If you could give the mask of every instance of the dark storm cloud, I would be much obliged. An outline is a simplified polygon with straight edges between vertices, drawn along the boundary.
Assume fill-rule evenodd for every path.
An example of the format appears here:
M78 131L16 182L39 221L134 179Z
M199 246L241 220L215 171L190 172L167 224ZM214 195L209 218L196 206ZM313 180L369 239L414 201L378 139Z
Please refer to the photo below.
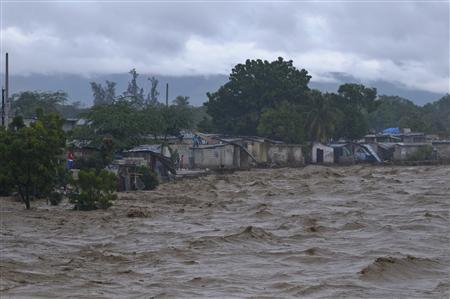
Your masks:
M234 3L126 2L102 2L13 3L2 3L2 35L3 51L10 51L15 73L73 73L82 75L125 72L133 67L144 73L173 75L212 74L228 74L232 66L249 58L275 59L278 55L293 60L296 65L308 69L316 80L333 80L332 72L348 73L363 80L386 80L398 82L408 87L438 92L449 92L449 3L398 3L350 2L264 3L252 2Z

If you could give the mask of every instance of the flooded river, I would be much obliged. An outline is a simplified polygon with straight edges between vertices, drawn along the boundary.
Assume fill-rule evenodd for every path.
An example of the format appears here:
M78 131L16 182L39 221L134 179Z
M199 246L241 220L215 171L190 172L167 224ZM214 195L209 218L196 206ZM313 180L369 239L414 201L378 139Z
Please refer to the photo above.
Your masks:
M355 166L334 168L309 166L301 169L264 169L209 176L162 185L155 192L122 193L116 205L107 211L80 212L71 210L67 203L54 208L42 202L34 202L34 210L26 211L22 204L6 198L1 199L0 298L299 298L450 298L450 167L385 167Z

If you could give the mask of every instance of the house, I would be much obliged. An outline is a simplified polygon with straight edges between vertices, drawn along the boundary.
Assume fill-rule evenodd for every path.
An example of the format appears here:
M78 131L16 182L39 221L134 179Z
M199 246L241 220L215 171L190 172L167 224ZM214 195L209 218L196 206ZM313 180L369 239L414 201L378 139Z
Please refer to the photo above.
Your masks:
M337 143L326 145L319 143L314 143L312 149L312 163L334 163L347 164L359 162L381 162L381 160L377 153L375 148L371 145L367 144L363 144L351 142L344 143Z
M433 160L437 158L436 149L429 143L396 143L394 147L394 151L392 159L394 161L420 160Z
M258 164L267 164L271 163L273 156L271 158L269 154L270 147L275 144L283 144L283 142L260 137L249 136L240 137L242 140L242 144L252 156ZM271 153L276 152L275 150Z
M328 145L333 148L334 162L337 163L344 163L342 164L361 162L382 162L376 151L370 144L366 144L350 142L346 143L332 144Z
M401 132L399 128L390 128L383 130L383 132L375 134L368 134L364 136L364 143L374 143L378 142L387 143L396 143L400 142L407 143L415 143L426 142L427 137L424 133L418 132L411 132L411 130L406 128Z
M267 161L269 165L282 166L291 166L289 167L301 166L305 163L302 146L297 144L270 144L267 155Z
M171 174L175 175L176 173L175 166L171 159L165 156L161 152L162 150L160 145L141 145L124 152L124 157L129 158L142 158L146 162L146 166L153 170L157 174L160 179L165 180L169 179Z
M192 147L191 165L191 168L210 169L249 169L249 154L243 147L237 144L223 143L224 144L208 145L202 145L198 147Z
M312 163L316 163L320 164L323 163L327 164L330 163L334 163L334 151L333 147L328 146L321 143L315 142L312 147L311 160Z
M372 146L376 146L379 157L384 161L396 161L419 160L433 160L450 161L450 141L441 140L430 142L402 143L380 143L372 144Z
M378 143L372 143L371 146L374 147L378 155L382 161L392 161L395 149L395 145L396 143L387 142L385 143L380 142Z
M117 190L119 191L144 190L144 185L140 177L139 168L147 166L147 163L144 158L124 158L126 159L115 160L110 167L110 171L114 172L117 176Z
M437 157L435 157L439 160L448 161L450 161L450 140L443 140L439 141L435 141L431 143L433 147L436 151Z

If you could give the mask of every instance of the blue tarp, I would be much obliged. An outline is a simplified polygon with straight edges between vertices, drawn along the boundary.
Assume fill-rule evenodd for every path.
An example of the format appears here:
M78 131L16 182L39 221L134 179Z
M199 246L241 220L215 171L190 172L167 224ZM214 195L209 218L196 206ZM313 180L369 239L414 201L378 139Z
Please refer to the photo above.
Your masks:
M384 130L383 131L384 134L400 134L400 130L397 126L397 128L388 128Z

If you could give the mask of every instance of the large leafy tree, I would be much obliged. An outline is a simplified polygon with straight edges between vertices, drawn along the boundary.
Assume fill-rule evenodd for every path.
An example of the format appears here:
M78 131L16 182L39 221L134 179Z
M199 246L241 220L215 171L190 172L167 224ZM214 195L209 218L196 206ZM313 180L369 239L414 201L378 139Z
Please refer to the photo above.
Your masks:
M424 124L424 131L431 133L439 134L443 136L450 136L450 95L448 94L435 102L427 104L421 109L422 115L422 120Z
M104 138L111 138L116 148L125 148L139 143L141 129L139 119L137 116L137 111L130 102L123 99L122 100L118 100L112 104L95 106L88 112L86 116L90 121L89 126L92 132L91 138L95 140L94 144L101 145ZM80 133L86 134L87 133L85 129L79 129ZM76 138L79 136L73 136Z
M305 141L304 122L303 115L296 106L287 102L283 102L278 106L274 108L268 108L262 112L258 127L258 134L271 138L291 143L301 143Z
M376 109L380 101L376 101L377 97L377 92L375 88L369 88L359 84L342 84L338 90L338 96L336 99L336 103L343 114L337 126L335 133L335 137L343 137L349 139L358 139L368 132L368 128L367 115Z
M239 64L234 67L229 77L229 81L215 92L207 94L208 98L206 105L208 114L212 117L213 126L218 130L224 133L239 134L247 134L251 135L256 133L261 114L265 109L275 108L284 101L296 105L301 105L307 103L308 84L311 77L305 69L299 70L294 67L292 61L286 61L281 57L276 60L271 62L264 60L248 60L243 64Z
M15 114L21 116L25 118L31 118L36 117L36 110L41 109L46 113L59 113L59 107L68 101L67 93L61 91L51 92L26 91L19 93L13 95L12 106Z
M2 162L0 166L0 177L7 177L8 181L19 194L28 210L33 196L47 196L58 183L56 179L61 171L63 166L59 163L59 159L65 144L65 135L61 128L62 122L57 114L44 115L41 108L37 114L37 120L28 127L23 126L18 119L8 131L4 130L0 131L0 159Z
M306 118L306 126L310 140L324 142L328 141L333 135L337 124L342 115L336 104L336 95L327 93L323 94L316 90L311 90L311 103Z
M419 132L424 129L421 118L421 109L411 101L397 96L383 96L385 95L379 97L379 104L376 110L372 111L368 116L368 120L369 128L378 131L391 127L407 127Z

